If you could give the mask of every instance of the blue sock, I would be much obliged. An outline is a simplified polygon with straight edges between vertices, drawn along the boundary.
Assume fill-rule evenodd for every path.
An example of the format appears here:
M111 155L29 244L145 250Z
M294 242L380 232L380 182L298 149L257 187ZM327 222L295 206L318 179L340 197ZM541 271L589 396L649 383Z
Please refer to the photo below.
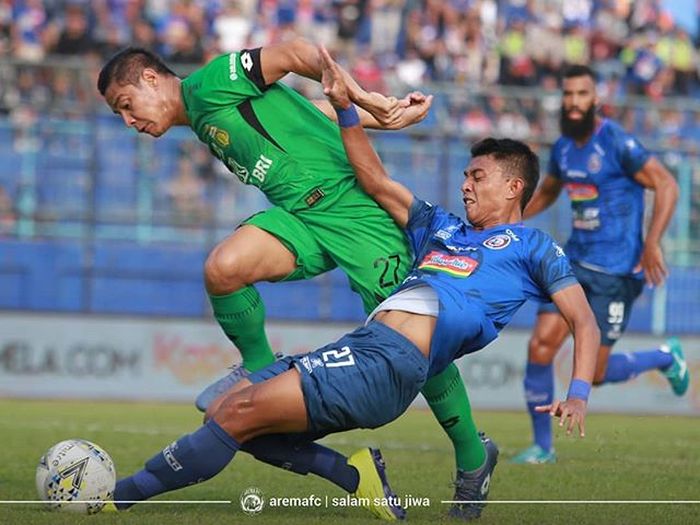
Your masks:
M347 464L347 458L336 451L310 441L300 441L298 436L279 434L256 437L242 445L241 450L250 453L260 461L304 475L310 472L326 479L349 492L355 492L359 483L359 474L353 466Z
M610 383L623 382L633 378L645 371L657 369L664 369L672 364L673 359L670 353L659 350L652 350L629 353L616 353L609 356L605 377L603 383Z
M552 437L551 418L549 412L539 413L535 411L535 406L551 404L553 400L554 390L553 365L541 365L528 362L524 381L524 385L527 404L533 426L534 440L536 444L546 451L552 450Z
M240 446L235 439L230 436L212 419L196 431L183 437L169 445L161 452L147 461L144 469L129 477L121 480L117 484L114 494L114 501L140 501L165 492L170 491L207 480L219 473L231 460ZM132 504L116 504L119 509L128 508Z

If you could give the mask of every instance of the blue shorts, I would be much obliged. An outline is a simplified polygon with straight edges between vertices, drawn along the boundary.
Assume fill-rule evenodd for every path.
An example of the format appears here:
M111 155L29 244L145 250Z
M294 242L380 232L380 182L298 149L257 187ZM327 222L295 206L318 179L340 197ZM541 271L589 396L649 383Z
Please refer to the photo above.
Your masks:
M251 382L256 383L269 379L294 367L299 371L305 400L310 432L318 436L358 428L375 428L386 424L400 416L408 407L421 390L427 378L429 362L413 343L394 330L379 322L373 321L332 343L307 354L288 356L248 377Z
M644 284L644 280L626 276L615 276L587 269L572 262L572 268L585 293L595 317L601 333L601 345L612 347L625 331L629 321L633 304L642 291ZM558 309L552 302L541 304L537 314L547 312L558 313Z

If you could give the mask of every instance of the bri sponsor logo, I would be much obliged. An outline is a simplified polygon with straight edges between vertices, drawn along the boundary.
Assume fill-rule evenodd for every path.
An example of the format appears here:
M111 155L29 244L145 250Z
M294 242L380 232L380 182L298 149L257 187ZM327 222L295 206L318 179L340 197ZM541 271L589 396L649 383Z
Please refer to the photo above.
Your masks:
M478 267L478 262L470 257L466 256L452 255L441 253L436 251L432 251L426 255L420 264L419 269L424 270L444 272L457 277L468 277Z

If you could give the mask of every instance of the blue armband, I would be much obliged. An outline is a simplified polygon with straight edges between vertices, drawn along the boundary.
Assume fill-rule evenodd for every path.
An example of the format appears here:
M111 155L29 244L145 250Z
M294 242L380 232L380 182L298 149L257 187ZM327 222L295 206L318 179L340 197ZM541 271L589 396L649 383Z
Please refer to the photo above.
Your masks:
M353 127L359 124L360 120L359 115L353 103L346 109L340 109L336 108L336 112L338 117L338 123L340 127L344 128Z
M585 381L578 379L573 379L568 390L567 399L579 399L587 401L590 393L591 388L591 384Z

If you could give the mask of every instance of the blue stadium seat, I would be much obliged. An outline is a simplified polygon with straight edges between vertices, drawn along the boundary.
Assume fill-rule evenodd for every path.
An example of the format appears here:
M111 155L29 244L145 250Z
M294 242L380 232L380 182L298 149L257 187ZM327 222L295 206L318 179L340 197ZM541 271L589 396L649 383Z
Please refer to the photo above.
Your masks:
M91 311L105 313L189 316L202 316L206 310L207 302L202 275L202 269L206 253L205 249L174 245L155 244L144 246L129 242L97 242L94 249L94 266L91 275L89 305Z
M14 133L11 126L7 123L0 120L0 152L3 156L14 152Z
M267 317L286 320L318 320L321 316L320 308L321 304L321 287L318 281L314 280L273 283L260 283L256 285L264 301Z
M95 189L97 212L98 216L115 211L134 211L137 200L137 188L133 185L122 185L116 186L98 185Z
M327 274L327 280L330 287L330 320L337 322L348 322L359 323L363 322L366 317L360 296L351 290L347 276L338 268Z
M83 170L55 168L47 172L42 172L38 181L37 188L38 206L45 206L59 210L68 212L86 208L89 204L86 178L86 174Z
M19 178L22 170L22 154L12 151L2 152L2 160L0 163L0 177Z
M686 267L671 267L667 286L666 333L671 334L697 334L700 330L700 320L698 309L698 303L700 295L700 268Z
M653 291L645 287L644 291L635 302L632 311L629 323L627 328L627 332L649 332L652 327L653 303Z
M66 241L20 241L7 239L2 241L0 256L0 308L70 311L80 311L83 307L83 300L82 248L79 243Z

